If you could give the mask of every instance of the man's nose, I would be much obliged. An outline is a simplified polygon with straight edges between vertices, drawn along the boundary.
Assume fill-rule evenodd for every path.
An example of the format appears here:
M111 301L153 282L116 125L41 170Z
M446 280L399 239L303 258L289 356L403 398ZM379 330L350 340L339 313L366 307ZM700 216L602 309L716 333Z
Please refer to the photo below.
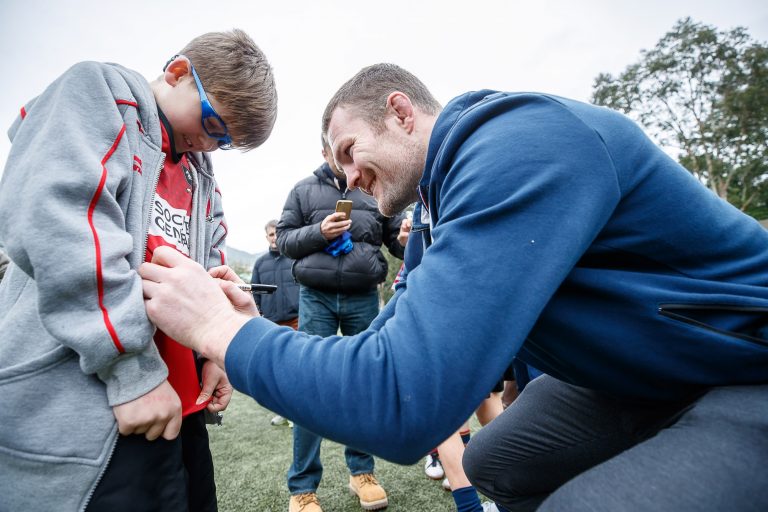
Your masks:
M343 166L343 170L347 180L347 186L350 190L355 189L359 187L359 182L361 177L361 173L355 169L354 163L352 164Z

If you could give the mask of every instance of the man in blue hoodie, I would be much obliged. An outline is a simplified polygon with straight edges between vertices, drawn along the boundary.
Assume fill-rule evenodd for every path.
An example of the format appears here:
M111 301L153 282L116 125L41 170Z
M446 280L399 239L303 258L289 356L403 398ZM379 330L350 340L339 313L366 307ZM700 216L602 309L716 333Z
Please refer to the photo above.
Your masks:
M391 216L416 199L422 203L432 236L421 263L367 331L351 337L328 337L323 342L255 317L248 298L231 283L209 279L202 269L168 251L155 251L154 263L142 266L148 314L165 331L225 367L234 387L321 435L397 462L412 463L455 429L494 385L514 356L548 374L533 381L510 408L475 437L464 457L465 471L479 490L507 508L521 510L768 510L768 336L768 234L758 223L715 196L648 139L637 125L614 111L549 95L480 91L458 96L442 109L419 79L395 65L382 64L366 67L340 88L325 110L322 128L350 185L374 195L382 212ZM226 279L233 275L220 268L211 274Z

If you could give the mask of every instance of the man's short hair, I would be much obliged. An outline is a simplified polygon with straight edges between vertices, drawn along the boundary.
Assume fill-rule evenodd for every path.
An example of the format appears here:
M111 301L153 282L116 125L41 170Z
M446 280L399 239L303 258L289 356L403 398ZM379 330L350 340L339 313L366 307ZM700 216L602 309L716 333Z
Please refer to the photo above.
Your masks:
M442 110L441 106L423 83L411 73L394 64L382 63L366 67L361 70L341 87L330 100L324 112L322 122L322 133L326 135L333 112L340 107L351 107L367 122L375 129L382 131L387 97L396 90L405 93L414 105L426 113L436 115Z
M207 33L197 37L185 46L179 53L189 58L196 70L207 93L212 95L227 110L226 123L235 147L244 150L254 149L263 143L269 136L275 123L277 112L277 93L273 72L266 57L250 37L243 30L235 29L231 31Z
M274 219L270 220L266 223L264 228L266 233L268 231L270 227L272 227L276 228L278 223L278 221Z

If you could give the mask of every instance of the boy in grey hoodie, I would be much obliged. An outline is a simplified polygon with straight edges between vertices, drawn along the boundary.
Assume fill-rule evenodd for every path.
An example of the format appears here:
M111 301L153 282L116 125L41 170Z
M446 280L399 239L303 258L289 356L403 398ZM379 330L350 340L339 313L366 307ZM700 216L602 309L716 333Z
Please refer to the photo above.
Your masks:
M206 267L223 264L226 227L208 153L220 147L255 148L267 139L276 118L276 92L272 70L262 52L243 31L204 34L192 41L168 62L162 75L151 83L120 65L89 62L76 64L24 107L8 132L13 145L0 184L0 235L11 261L0 288L0 404L4 419L0 424L0 510L195 510L216 508L213 475L202 410L217 412L226 407L232 391L224 373L156 330L147 318L137 268L158 246L170 246Z

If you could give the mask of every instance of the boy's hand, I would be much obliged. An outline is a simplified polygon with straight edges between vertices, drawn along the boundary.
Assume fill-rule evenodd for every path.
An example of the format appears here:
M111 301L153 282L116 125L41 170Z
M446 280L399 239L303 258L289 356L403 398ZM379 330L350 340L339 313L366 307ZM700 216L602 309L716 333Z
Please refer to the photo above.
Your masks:
M211 399L207 407L210 412L215 413L225 410L229 403L233 392L233 389L225 372L211 361L207 361L203 364L202 373L202 390L196 402L199 404Z
M351 225L351 220L343 220L346 215L342 212L333 212L322 220L320 227L321 233L326 240L331 241L338 237L344 232L350 229Z
M113 412L117 420L120 434L124 435L139 434L144 434L147 439L152 441L161 436L165 439L170 440L175 439L180 432L182 417L182 411L180 399L166 379L158 386L146 394L132 401L113 407Z

